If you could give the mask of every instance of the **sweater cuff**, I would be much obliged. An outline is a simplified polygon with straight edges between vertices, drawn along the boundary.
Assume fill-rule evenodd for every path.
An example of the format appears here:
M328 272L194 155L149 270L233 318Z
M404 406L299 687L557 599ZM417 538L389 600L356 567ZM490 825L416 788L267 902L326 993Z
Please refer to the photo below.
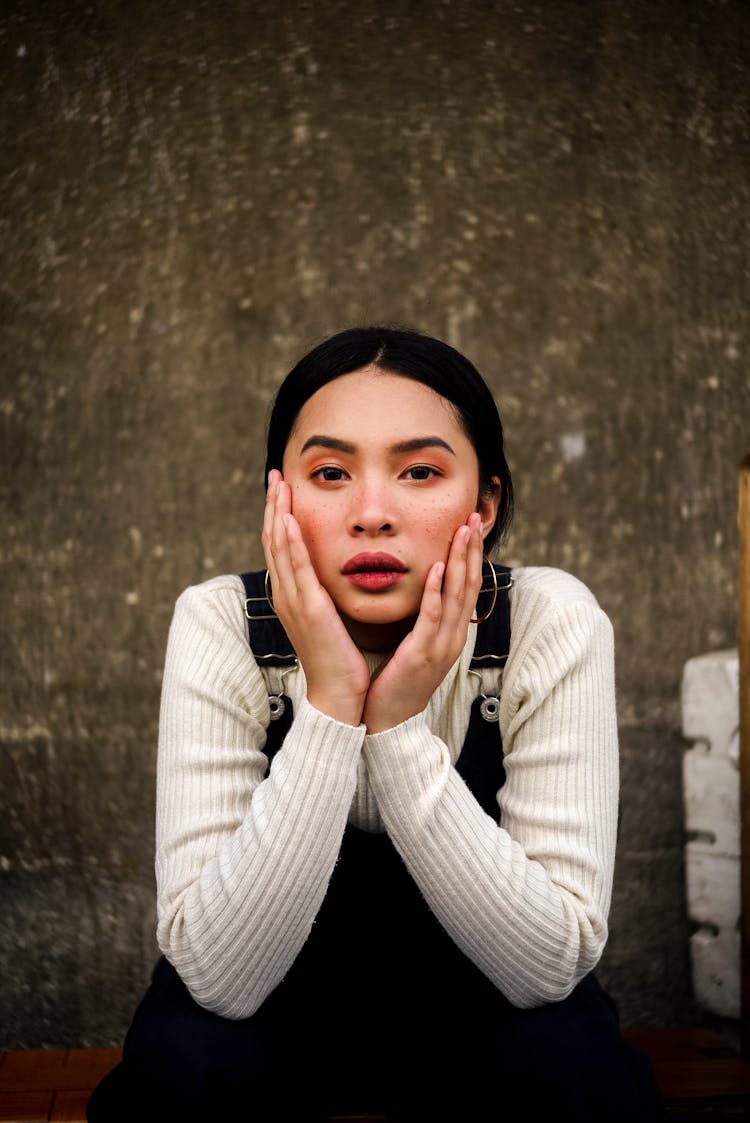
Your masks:
M364 740L364 753L372 786L385 820L405 815L413 822L423 812L427 814L447 782L451 764L450 755L446 745L430 731L423 712L390 729L366 736Z
M315 708L305 697L297 707L295 718L292 728L297 742L308 750L311 745L315 746L315 766L337 765L342 762L349 763L358 759L366 731L366 726L362 724L355 726L340 722ZM306 752L308 758L312 755Z

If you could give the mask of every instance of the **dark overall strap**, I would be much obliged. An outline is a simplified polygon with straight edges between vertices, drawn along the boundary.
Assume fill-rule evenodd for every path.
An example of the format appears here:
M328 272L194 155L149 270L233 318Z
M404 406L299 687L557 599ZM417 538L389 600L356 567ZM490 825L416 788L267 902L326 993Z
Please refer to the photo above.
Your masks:
M507 661L510 645L510 613L509 590L513 582L511 570L507 567L496 565L497 595L495 606L488 619L478 625L474 652L471 662L471 669L496 668L494 691L485 695L481 693L472 704L469 725L461 752L456 763L456 768L485 812L497 822L499 818L499 809L496 796L505 779L502 740L499 728L499 700L503 669ZM477 612L480 617L489 610L494 589L494 584L489 564L485 562L483 570L483 582L477 605Z
M248 637L251 650L258 664L280 667L286 666L293 667L297 662L297 658L283 627L266 595L265 582L266 570L241 574L245 592L244 610L248 623ZM293 720L293 708L291 699L282 693L268 697L271 704L271 719L267 732L266 744L264 750L270 762L283 743Z
M509 590L513 583L511 568L494 564L497 585L497 600L489 618L478 626L474 651L471 663L472 668L485 667L503 668L508 658L510 642L510 613ZM483 579L476 610L479 618L490 609L494 586L490 565L485 561L483 568Z
M497 821L498 817L496 794L504 780L502 743L497 723L499 715L499 686L502 670L508 658L510 639L510 609L508 592L512 584L511 569L496 565L497 599L491 615L478 626L471 668L497 668L498 685L496 694L481 695L473 702L467 736L455 766L484 810ZM245 592L245 614L248 620L248 636L251 649L258 665L293 666L296 662L296 656L282 625L266 595L264 571L241 574ZM287 695L271 695L272 715L264 750L270 762L282 744L293 719L292 703ZM489 565L484 563L482 588L478 599L477 612L481 616L489 609L495 586Z
M295 653L281 623L268 599L265 584L266 570L240 574L245 590L244 610L248 621L249 643L258 664L277 665L293 665L297 662Z

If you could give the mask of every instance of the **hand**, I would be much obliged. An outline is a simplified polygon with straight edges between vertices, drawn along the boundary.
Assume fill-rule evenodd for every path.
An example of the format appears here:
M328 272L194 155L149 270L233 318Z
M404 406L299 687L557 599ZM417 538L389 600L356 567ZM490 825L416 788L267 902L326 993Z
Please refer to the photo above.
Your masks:
M329 595L319 582L314 570L298 524L291 512L291 491L278 470L269 472L269 480L262 536L262 543L271 582L274 607L305 672L308 700L315 708L346 724L357 725L361 722L364 703L370 679L366 662L349 635Z
M424 709L431 697L461 653L465 644L469 622L474 610L482 581L482 539L480 514L474 513L454 534L446 564L436 562L428 573L417 619L413 627L387 662L373 679L367 694L363 716L369 733L381 732L398 724Z

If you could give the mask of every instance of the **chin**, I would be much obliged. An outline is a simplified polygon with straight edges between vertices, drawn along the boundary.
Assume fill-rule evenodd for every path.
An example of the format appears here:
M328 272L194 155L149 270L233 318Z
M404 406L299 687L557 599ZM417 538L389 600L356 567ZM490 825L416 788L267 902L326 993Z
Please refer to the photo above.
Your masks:
M356 623L366 625L378 625L389 626L413 620L418 614L418 607L404 610L389 609L384 604L382 608L374 607L348 612L341 610L341 614L347 617Z

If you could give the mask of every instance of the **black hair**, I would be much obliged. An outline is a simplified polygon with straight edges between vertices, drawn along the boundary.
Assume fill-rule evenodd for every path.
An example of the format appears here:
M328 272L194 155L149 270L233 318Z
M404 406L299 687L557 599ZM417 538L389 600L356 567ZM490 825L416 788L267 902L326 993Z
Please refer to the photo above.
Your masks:
M513 494L511 475L504 453L503 428L494 399L482 377L470 361L448 344L415 331L382 327L346 329L322 342L300 360L281 384L274 399L268 424L265 478L273 467L281 470L285 449L297 417L304 404L323 386L341 376L369 366L421 382L450 402L464 431L474 447L478 461L481 494L490 494L500 480L501 492L496 522L484 541L487 553L506 534L512 518Z

